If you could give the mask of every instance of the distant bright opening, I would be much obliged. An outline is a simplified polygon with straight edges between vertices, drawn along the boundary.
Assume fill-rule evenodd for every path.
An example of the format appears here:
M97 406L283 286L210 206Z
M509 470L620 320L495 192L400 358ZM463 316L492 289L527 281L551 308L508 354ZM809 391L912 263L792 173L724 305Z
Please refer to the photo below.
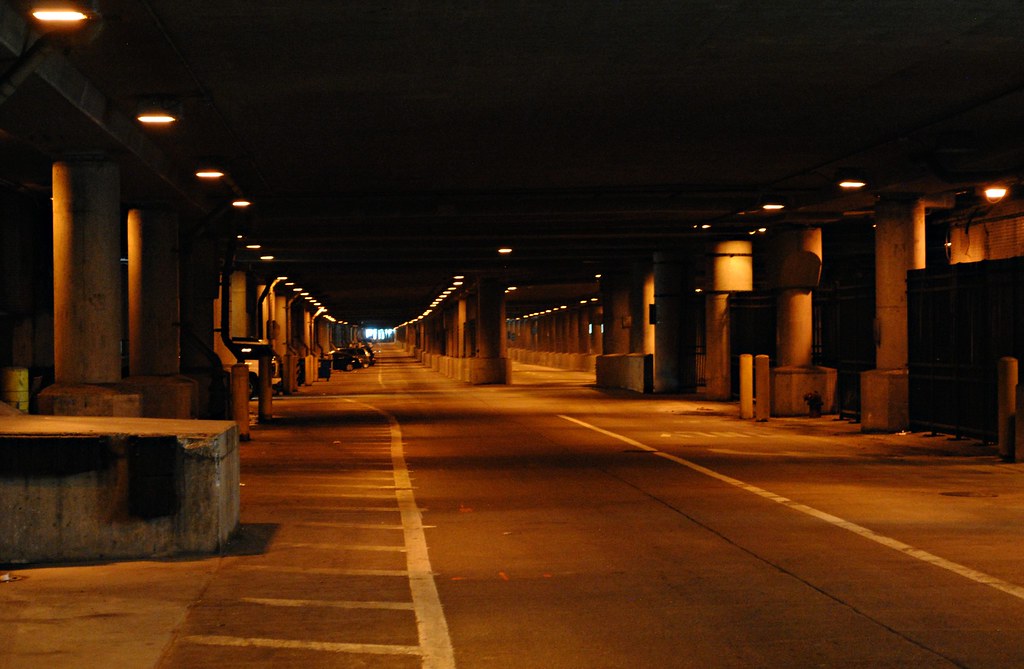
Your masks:
M363 333L363 338L368 341L389 342L394 340L395 332L395 328L364 328Z

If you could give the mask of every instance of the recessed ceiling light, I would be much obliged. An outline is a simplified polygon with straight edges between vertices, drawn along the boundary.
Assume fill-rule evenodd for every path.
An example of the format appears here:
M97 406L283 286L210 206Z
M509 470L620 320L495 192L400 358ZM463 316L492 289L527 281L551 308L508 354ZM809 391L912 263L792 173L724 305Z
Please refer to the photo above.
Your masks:
M498 253L501 254L508 254L512 253L512 249L508 247L503 247L498 249Z
M224 177L225 173L219 169L211 168L204 168L196 171L195 176L202 179L218 179Z
M261 244L247 244L245 248L252 250L256 250L261 248Z
M273 260L274 260L275 256L271 255L262 255L261 257L260 255L260 260L266 261Z
M251 206L252 203L250 201L243 199L237 199L232 202L232 206L238 208L245 208Z

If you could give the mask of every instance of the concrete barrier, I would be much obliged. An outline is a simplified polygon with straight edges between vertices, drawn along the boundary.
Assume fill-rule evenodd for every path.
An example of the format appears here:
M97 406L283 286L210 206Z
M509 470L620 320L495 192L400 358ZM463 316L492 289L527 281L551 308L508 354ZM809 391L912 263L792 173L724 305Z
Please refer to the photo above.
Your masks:
M107 559L146 558L179 554L217 552L223 550L240 521L238 431L233 422L217 421L31 416L0 419L0 564Z
M627 389L640 393L649 393L653 391L653 356L648 354L613 354L598 356L596 360L596 383L598 387Z

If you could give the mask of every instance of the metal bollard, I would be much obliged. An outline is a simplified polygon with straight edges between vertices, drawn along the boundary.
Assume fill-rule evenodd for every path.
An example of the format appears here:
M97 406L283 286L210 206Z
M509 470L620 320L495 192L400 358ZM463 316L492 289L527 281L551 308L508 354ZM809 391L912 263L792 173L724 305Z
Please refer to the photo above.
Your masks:
M739 375L740 415L740 419L750 419L754 417L754 368L753 355L749 354L741 354L739 357Z
M249 367L243 363L231 366L231 397L232 417L238 427L240 441L250 441L249 413Z
M770 418L771 408L770 371L769 356L765 355L756 355L754 361L754 369L755 407L755 420L761 422L766 421Z

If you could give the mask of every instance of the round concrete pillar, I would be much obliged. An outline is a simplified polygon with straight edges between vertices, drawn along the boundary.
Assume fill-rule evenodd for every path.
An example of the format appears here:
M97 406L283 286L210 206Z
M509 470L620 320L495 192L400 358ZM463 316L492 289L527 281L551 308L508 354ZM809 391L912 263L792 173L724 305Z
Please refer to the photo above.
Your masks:
M925 264L925 217L924 204L918 199L883 199L876 204L875 214L876 318L878 326L878 339L876 345L876 369L904 369L908 362L907 325L907 290L906 275L908 270L924 268Z
M804 289L784 289L778 293L777 310L777 358L779 366L789 366L808 367L812 366L813 331L812 308L812 291Z
M56 383L68 385L118 382L121 378L121 344L123 332L121 272L120 267L120 179L117 165L101 158L88 157L58 162L53 165L54 359Z
M129 369L132 376L177 374L179 370L180 335L179 331L178 230L177 214L168 211L131 209L128 216Z
M821 232L819 228L802 228L779 232L773 240L771 280L777 291L777 364L781 366L812 367L813 328L812 293L820 278L822 249Z
M727 400L731 398L731 364L730 327L728 293L708 293L705 298L706 318L706 362L705 371L707 400Z
M659 393L673 393L679 391L680 369L680 312L683 275L683 265L678 259L666 254L659 253L654 255L654 288L655 322L654 329L655 338L654 351L654 392Z

